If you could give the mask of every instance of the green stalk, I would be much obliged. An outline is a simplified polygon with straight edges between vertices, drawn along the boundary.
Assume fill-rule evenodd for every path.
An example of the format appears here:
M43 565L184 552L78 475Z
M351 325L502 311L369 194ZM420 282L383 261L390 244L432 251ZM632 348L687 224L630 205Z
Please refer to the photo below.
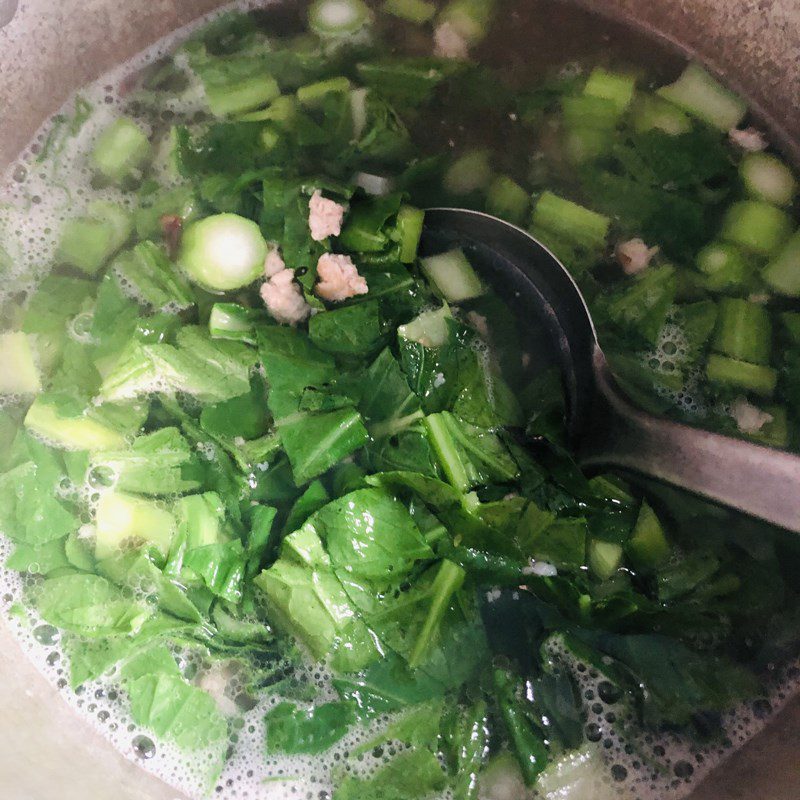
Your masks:
M398 212L397 219L397 231L400 247L400 259L402 263L409 264L415 262L423 228L425 211L409 205L403 205Z
M657 90L657 94L695 117L725 132L737 126L746 114L747 107L744 101L721 84L700 65L693 62L687 66L682 74L674 83Z
M452 597L463 585L466 575L465 570L451 561L443 560L432 586L431 592L432 596L431 605L425 621L416 641L408 661L410 667L415 669L422 663L428 651L433 638L441 623Z
M460 457L447 425L445 415L441 414L427 416L424 422L434 449L439 459L445 474L451 484L462 493L467 491L471 484L470 478Z
M91 165L97 173L111 183L120 184L130 179L139 180L142 175L142 169L151 156L152 148L147 136L133 120L125 117L115 119L100 135L90 155Z
M501 669L495 669L494 674L494 684L501 717L527 786L535 785L537 777L548 764L549 754L542 734L524 711L515 691L515 683L512 675Z
M751 392L758 395L768 397L772 396L777 385L777 371L771 367L753 364L714 353L709 356L706 366L706 377L710 382L726 388Z
M769 362L772 346L772 324L769 312L761 305L737 298L724 298L719 301L717 323L712 345L715 351L732 358L755 364L765 365Z
M519 226L524 222L530 206L530 195L525 189L508 176L502 175L495 178L488 189L486 205L488 212Z
M601 67L596 67L591 73L584 88L584 95L591 97L603 99L611 102L618 116L625 112L630 105L635 91L635 77L618 73L610 72Z
M745 251L768 257L776 254L789 238L794 226L792 219L785 211L767 203L753 200L734 203L724 217L720 234L721 238L739 246Z
M740 290L751 278L753 269L751 264L739 248L732 244L724 242L712 242L706 246L697 254L695 262L697 267L704 275L704 286L709 290L715 292L724 292L728 290Z
M532 227L547 230L558 237L586 248L600 250L604 249L610 225L610 218L545 190L536 203L532 218Z
M397 17L413 24L422 25L430 21L436 15L436 8L435 4L426 0L385 0L383 7L383 12Z
M774 258L768 262L762 273L762 278L771 288L783 295L794 297L800 296L800 229L793 235Z

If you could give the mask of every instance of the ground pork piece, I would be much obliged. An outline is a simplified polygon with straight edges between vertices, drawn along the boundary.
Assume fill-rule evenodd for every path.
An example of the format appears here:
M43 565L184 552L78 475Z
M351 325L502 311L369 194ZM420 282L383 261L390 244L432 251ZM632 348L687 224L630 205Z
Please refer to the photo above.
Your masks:
M749 127L745 129L733 128L729 130L728 135L731 142L746 152L758 152L766 149L768 143L763 133L754 127Z
M734 419L740 431L747 434L754 434L759 432L765 424L772 422L774 418L773 415L763 411L747 401L744 397L739 397L731 404L731 415Z
M453 59L466 60L469 54L468 50L469 46L467 42L449 22L444 22L436 28L434 33L435 51L435 55L440 57Z
M264 269L265 275L268 279L270 278L287 268L277 248L273 248L268 253L265 260Z
M275 320L284 324L295 325L307 319L311 312L311 308L305 300L302 294L301 287L294 280L294 272L290 269L284 269L274 275L261 286L260 293L268 311Z
M658 246L650 248L641 238L635 238L618 244L615 251L616 258L625 273L629 275L634 275L646 269L652 259L659 251Z
M349 256L326 253L319 258L317 269L319 280L315 288L316 294L322 299L335 302L344 300L357 295L367 294L368 286L364 277L359 274L355 265Z
M312 238L316 241L321 241L332 235L336 237L340 234L345 211L344 206L322 196L321 192L317 189L309 200L309 226Z
M467 320L475 329L484 340L489 340L489 329L486 317L474 311L470 311L467 315Z

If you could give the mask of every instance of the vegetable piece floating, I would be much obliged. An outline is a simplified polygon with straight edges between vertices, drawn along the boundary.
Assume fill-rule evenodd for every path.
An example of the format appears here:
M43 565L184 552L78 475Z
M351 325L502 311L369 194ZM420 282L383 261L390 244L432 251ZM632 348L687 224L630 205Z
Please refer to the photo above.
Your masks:
M659 96L673 103L687 112L722 131L727 131L737 126L743 118L747 109L745 102L732 92L724 87L699 64L692 61L674 83L656 90Z
M632 110L634 130L639 134L653 130L657 130L675 136L689 132L692 127L692 122L688 115L675 105L656 95L646 94L639 94L634 101Z
M635 77L610 72L602 68L598 67L591 72L584 88L584 94L593 97L609 100L613 105L618 115L622 114L629 106L633 98L635 87Z
M623 562L623 549L620 544L594 539L589 542L587 550L588 563L591 570L600 580L607 580L615 574Z
M436 15L436 8L435 4L426 0L385 0L382 8L384 12L415 24L421 25L431 20Z
M464 253L459 247L445 253L421 259L421 266L426 275L447 302L458 303L477 297L485 293L485 289L477 274Z
M526 218L530 207L530 195L516 182L508 176L499 176L492 181L488 189L486 205L487 211L507 221L520 226Z
M90 275L96 274L125 243L132 233L132 222L129 214L120 207L106 201L95 201L89 205L87 216L70 219L65 223L57 252L57 258L64 263L71 265Z
M757 365L716 354L711 354L706 365L706 375L709 381L724 388L744 390L752 392L760 396L771 397L776 389L778 376L776 370L767 366Z
M331 78L312 84L301 87L297 90L296 96L300 104L308 108L320 107L328 95L333 94L350 92L351 84L349 78L342 76Z
M761 305L736 298L723 298L720 302L716 329L712 344L715 351L727 356L756 364L768 364L772 346L772 325L769 312Z
M166 559L176 527L175 519L172 514L151 501L120 493L105 492L99 501L96 520L96 535L95 554L98 559L107 558L122 553L124 549L145 541L157 548Z
M425 214L423 210L407 205L403 205L398 212L396 233L400 247L399 257L401 262L405 264L412 264L416 259L423 228Z
M125 445L125 439L122 433L107 423L81 409L72 398L47 395L40 395L31 406L25 418L25 427L47 440L68 450L82 450L95 451L119 449Z
M781 294L793 297L800 296L800 231L797 231L772 260L768 262L762 273L762 277L769 286Z
M662 526L657 516L647 502L643 502L631 537L625 545L627 554L637 569L646 570L652 570L663 564L669 555L670 547Z
M610 218L545 190L536 202L532 217L532 232L535 236L538 230L544 230L558 237L574 243L589 250L602 250L605 246L610 226Z
M312 31L323 38L333 38L354 35L363 29L369 20L370 13L366 5L360 0L316 0L309 10L309 24Z
M258 72L238 77L225 75L223 70L216 71L208 70L208 74L203 76L208 104L211 111L215 116L220 117L245 113L263 107L280 96L280 89L276 80L268 74Z
M487 150L481 149L468 152L458 158L450 167L444 177L444 187L446 191L454 195L463 196L486 189L492 178L492 168L490 162L490 155Z
M696 256L696 264L698 268L704 275L704 284L710 291L719 292L734 292L741 291L750 281L754 272L754 268L739 248L732 244L724 242L713 242L702 249Z
M236 214L224 213L191 223L184 233L178 258L178 264L191 279L203 287L212 291L229 291L247 286L261 275L269 248L256 223Z
M156 310L168 310L173 311L187 309L195 304L195 299L190 286L184 275L180 274L161 249L152 242L146 241L137 245L133 250L122 253L112 262L111 269L119 278L143 303Z
M578 130L603 131L609 133L604 138L609 144L612 140L610 133L616 126L619 120L620 112L614 101L605 97L588 94L570 95L563 98L561 102L562 116L565 127L572 131Z
M148 138L136 122L126 117L120 117L110 124L100 135L91 154L91 165L99 175L112 183L120 184L128 180L139 180L142 176L142 171L151 154L151 146Z
M398 334L400 338L419 343L426 347L432 348L444 345L448 338L448 319L452 319L452 314L446 306L439 309L424 311L412 321L398 328Z
M792 232L793 222L786 212L767 203L756 201L739 201L730 207L722 223L721 238L739 246L744 250L762 256L770 256L775 254L787 240Z
M791 170L785 163L775 156L763 153L750 153L743 158L740 165L740 174L747 193L756 199L779 206L787 206L792 202L797 190L797 182Z
M254 309L247 308L234 303L215 303L211 310L209 318L209 332L213 338L227 339L244 342L248 344L256 344L256 336L255 331L257 324L264 320L264 312Z
M30 336L20 332L7 332L0 335L0 395L26 395L38 393L42 388L40 372L36 362Z

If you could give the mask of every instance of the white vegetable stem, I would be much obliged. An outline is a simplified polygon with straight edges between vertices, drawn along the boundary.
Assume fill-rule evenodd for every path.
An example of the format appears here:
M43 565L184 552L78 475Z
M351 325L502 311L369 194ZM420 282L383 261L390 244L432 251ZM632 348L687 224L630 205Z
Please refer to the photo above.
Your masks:
M255 222L234 214L226 213L208 217L192 224L185 230L178 259L179 266L183 269L191 280L212 291L228 291L246 286L261 275L268 250L268 246Z
M309 13L309 23L312 30L320 36L335 36L352 34L358 32L366 23L369 17L369 10L361 0L319 0L311 6Z

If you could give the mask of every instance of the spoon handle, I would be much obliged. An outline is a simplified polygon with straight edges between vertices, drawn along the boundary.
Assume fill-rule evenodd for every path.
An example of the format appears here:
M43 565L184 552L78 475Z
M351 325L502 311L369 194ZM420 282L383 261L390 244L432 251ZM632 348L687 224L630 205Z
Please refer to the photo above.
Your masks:
M613 466L628 469L663 481L794 532L800 532L800 457L778 450L702 430L652 416L632 405L619 391L601 349L596 348L593 361L597 393L593 428L582 437L579 455L581 464L586 467Z

